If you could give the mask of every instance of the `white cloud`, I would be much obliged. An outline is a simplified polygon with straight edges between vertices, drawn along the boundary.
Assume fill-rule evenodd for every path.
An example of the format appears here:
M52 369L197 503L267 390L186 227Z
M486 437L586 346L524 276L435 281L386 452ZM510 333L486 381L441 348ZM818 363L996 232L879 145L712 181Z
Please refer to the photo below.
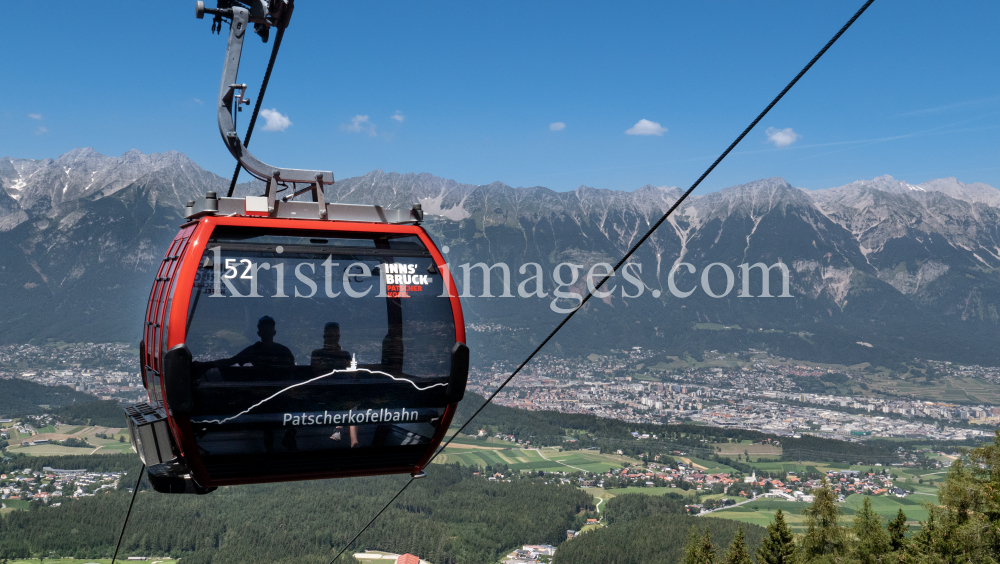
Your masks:
M776 147L785 147L795 142L803 136L795 132L792 128L778 129L770 127L765 132L769 141L773 142Z
M391 116L391 119L393 119L399 122L403 122L405 118L405 117L402 112L397 110L395 114Z
M41 135L47 133L48 131L46 127L42 126L37 129L35 133L37 135Z
M562 122L553 122L555 123L551 123L549 127L550 131L560 131L566 128L566 124Z
M376 124L371 122L368 115L356 115L351 120L351 124L341 124L340 130L359 133L365 132L368 136L372 137L376 136Z
M661 136L668 131L667 128L662 127L659 123L647 120L648 119L641 119L631 128L624 133L631 135L654 135Z
M28 114L28 117L36 120L40 120L42 119L42 115L38 113L32 113Z
M293 124L292 123L287 116L282 114L275 109L262 109L259 114L267 121L263 129L266 131L283 131Z
M203 101L197 98L193 98L193 101L199 105L203 105Z

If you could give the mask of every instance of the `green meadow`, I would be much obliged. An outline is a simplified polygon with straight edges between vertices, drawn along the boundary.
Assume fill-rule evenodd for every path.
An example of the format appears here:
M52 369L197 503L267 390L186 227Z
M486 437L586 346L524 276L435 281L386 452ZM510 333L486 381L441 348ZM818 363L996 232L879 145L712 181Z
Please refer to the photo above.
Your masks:
M784 512L786 520L794 533L803 533L807 527L804 511L810 504L805 502L795 502L773 499L761 499L736 507L729 508L711 513L713 517L732 519L742 522L765 526L772 522L775 512L780 508ZM914 527L928 518L928 511L921 503L925 501L936 501L936 499L922 496L908 496L904 498L898 498L894 496L869 496L874 511L886 521L895 518L898 510L902 509L907 518L908 525ZM849 525L865 496L861 494L851 494L839 507L841 516L840 520L843 525Z
M563 451L557 448L530 449L509 447L510 443L493 443L471 439L457 439L436 459L435 463L458 463L464 466L496 466L502 464L507 465L512 471L572 472L581 470L593 473L603 473L638 461L621 455L602 454L598 451L582 450Z

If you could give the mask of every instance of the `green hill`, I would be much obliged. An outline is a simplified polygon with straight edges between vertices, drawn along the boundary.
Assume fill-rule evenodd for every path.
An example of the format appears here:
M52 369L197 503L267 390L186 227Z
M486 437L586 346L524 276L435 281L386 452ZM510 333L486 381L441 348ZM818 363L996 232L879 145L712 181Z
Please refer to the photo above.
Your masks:
M40 405L57 406L64 406L77 402L93 402L97 399L91 395L76 391L67 386L47 386L24 380L13 378L11 379L0 379L0 415L11 415L16 413L37 411Z
M555 561L576 564L674 564L681 561L685 544L692 525L704 530L707 526L718 554L723 554L734 536L739 525L735 522L711 518L698 518L685 515L665 514L585 532L578 537L564 541L557 549ZM744 524L743 528L750 551L755 551L765 533L764 527Z

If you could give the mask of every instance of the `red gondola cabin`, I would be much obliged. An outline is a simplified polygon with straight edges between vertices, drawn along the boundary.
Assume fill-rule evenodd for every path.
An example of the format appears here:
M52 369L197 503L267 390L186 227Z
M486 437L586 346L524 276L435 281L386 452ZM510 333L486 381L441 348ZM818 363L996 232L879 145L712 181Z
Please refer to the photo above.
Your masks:
M373 206L322 205L327 214L317 213L317 203L278 200L265 218L249 216L256 198L217 198L210 192L198 211L186 209L190 222L181 227L158 270L147 307L141 354L142 374L150 401L127 409L133 446L147 464L150 481L156 491L204 493L223 485L395 473L418 474L441 442L464 391L469 369L461 306L441 254L419 223L423 216L418 206L400 213Z

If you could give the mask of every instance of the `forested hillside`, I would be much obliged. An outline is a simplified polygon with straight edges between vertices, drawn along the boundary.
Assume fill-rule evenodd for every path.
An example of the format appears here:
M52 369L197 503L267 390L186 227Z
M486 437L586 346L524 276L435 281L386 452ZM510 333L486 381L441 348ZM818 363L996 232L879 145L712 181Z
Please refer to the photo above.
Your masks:
M60 421L66 424L95 425L113 427L123 427L125 423L124 414L118 402L111 400L98 400L95 396L74 390L68 386L63 385L49 386L17 378L0 379L0 416L9 417L21 417L28 415L52 414Z
M117 401L111 400L96 401L91 395L90 401L71 404L49 411L65 424L91 425L113 427L124 427L126 423L123 409Z
M42 471L44 467L60 469L87 469L94 472L127 472L134 476L141 466L141 461L137 455L131 453L123 454L104 454L97 456L44 455L40 456L33 456L17 453L5 453L0 463L0 474L5 473L9 474L18 470L31 469L35 471ZM131 488L135 481L131 478L123 481L119 489Z
M93 402L96 398L88 394L78 392L67 386L47 386L15 378L0 380L2 387L2 393L0 393L0 415L8 415L21 412L36 412L40 405L55 406L62 406L78 402Z
M140 493L122 547L123 554L183 556L185 564L265 562L327 562L405 482L406 476L381 477L222 488L207 496L164 495L146 491ZM546 484L539 480L490 481L470 469L436 465L424 480L415 481L352 548L354 552L365 548L417 554L436 564L478 564L495 561L506 551L527 542L559 544L568 529L578 528L593 505L591 496L574 486ZM29 511L15 511L0 519L0 559L50 552L83 558L109 557L131 494L121 491L78 500L65 499L61 507L39 507ZM50 460L64 467L86 467L93 458ZM131 472L125 483L131 483L136 472Z
M565 542L557 548L555 564L674 564L682 561L685 543L692 527L708 530L717 553L722 554L730 543L741 525L736 522L712 518L700 518L676 514L663 514L647 517L609 527L591 531ZM764 528L754 525L742 525L751 549L755 550L764 534Z

